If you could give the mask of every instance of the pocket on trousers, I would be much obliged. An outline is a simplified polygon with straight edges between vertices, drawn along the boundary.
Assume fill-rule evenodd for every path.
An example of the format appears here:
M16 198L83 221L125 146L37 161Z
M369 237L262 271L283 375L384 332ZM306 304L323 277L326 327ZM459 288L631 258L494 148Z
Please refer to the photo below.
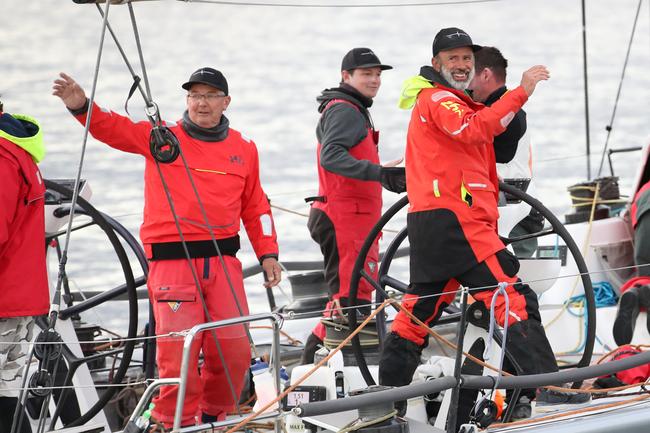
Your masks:
M194 285L162 285L152 289L151 296L153 300L153 306L156 322L156 330L157 334L180 331L188 329L201 321L203 317L201 310L200 302L197 302L197 291Z

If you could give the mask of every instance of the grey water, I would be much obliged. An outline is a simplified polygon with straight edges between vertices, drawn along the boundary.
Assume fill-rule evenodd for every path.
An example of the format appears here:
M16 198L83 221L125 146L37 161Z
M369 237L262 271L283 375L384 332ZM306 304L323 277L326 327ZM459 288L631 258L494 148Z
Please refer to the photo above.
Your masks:
M420 66L429 63L432 38L441 27L457 26L467 31L477 44L497 46L509 60L508 86L516 87L523 71L536 63L549 66L551 81L541 83L525 107L534 148L534 169L539 197L560 216L571 209L567 186L587 179L580 0L510 0L403 7L382 5L406 3L396 0L318 2L332 7L279 7L181 2L168 0L133 3L152 95L164 119L178 120L185 108L184 92L180 87L194 69L205 66L217 67L227 76L233 101L226 114L234 127L256 141L260 155L262 184L274 205L304 214L309 210L302 198L317 192L314 128L318 118L315 97L322 89L338 84L340 59L353 46L368 46L396 69L384 72L382 88L371 110L380 133L380 154L385 162L403 156L409 113L396 107L402 81L418 72ZM75 178L81 160L83 128L70 116L59 100L51 95L51 84L61 70L70 74L90 93L100 40L102 20L95 5L78 5L69 0L0 0L0 94L8 112L29 113L40 121L49 153L40 166L46 178ZM586 4L591 152L591 177L595 178L611 118L638 2L634 0L590 0ZM143 158L118 152L90 138L83 161L82 177L88 180L93 192L92 203L136 234L142 214ZM650 13L647 1L643 3L608 147L613 148L647 145L650 135L650 48ZM74 288L107 288L119 282L119 271L99 232L71 238L69 271ZM122 114L132 79L111 38L106 34L95 101ZM282 260L319 259L319 250L309 237L304 216L274 209ZM132 64L140 68L127 6L114 4L109 10L109 19ZM614 163L624 194L631 189L639 158L639 152L617 156ZM265 308L265 296L259 279L248 283L249 301L255 309ZM136 91L128 106L133 118L144 119L143 100ZM251 246L245 240L240 257L245 267L256 262ZM385 192L386 207L399 197ZM315 5L315 1L305 0L285 3ZM104 320L119 320L120 315L111 313ZM370 7L335 7L363 3ZM390 228L400 229L399 221Z

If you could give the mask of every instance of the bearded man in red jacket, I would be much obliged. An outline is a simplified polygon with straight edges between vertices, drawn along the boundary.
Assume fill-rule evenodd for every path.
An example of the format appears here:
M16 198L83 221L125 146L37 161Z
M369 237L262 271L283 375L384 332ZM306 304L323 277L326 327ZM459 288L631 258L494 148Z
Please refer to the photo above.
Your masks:
M478 50L467 33L458 28L446 28L439 31L433 42L431 65L422 67L419 75L405 82L400 102L402 108L413 108L407 136L406 163L407 191L410 203L407 223L410 248L410 287L401 305L430 327L435 325L445 307L453 301L460 285L470 288L472 297L489 307L498 283L506 282L509 301L509 312L507 317L504 297L497 298L495 313L497 323L501 326L508 322L507 348L521 366L524 374L554 372L558 369L554 355L542 326L536 294L517 277L519 263L500 240L497 230L498 181L493 143L494 136L502 133L533 92L538 82L550 78L545 66L535 66L524 72L520 85L509 92L489 107L472 100L465 92L474 75L474 51ZM401 386L409 383L420 360L421 353L428 340L426 332L401 311L394 320L391 331L384 344L379 367L379 380L382 385ZM537 405L584 402L588 394L563 393L542 389L537 395ZM528 390L529 399L535 397L535 390Z

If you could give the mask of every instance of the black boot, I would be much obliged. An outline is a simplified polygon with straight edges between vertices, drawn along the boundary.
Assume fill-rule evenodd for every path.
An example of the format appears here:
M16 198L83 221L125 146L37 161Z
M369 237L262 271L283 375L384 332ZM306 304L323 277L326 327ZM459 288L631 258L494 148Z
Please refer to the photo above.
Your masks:
M629 344L632 340L633 335L636 322L639 312L639 287L636 286L623 293L619 301L618 309L615 321L613 327L613 334L616 344L620 346L625 344Z
M311 332L305 344L303 352L300 361L301 365L310 364L314 363L314 356L316 351L323 345L323 341Z
M406 385L411 382L413 375L421 360L422 347L413 342L401 337L394 333L390 333L384 342L379 364L379 384L381 385L398 387ZM403 416L406 412L406 401L395 402L395 407L398 411L398 416Z
M557 365L554 354L541 323L535 320L524 320L509 326L507 330L507 349L521 369L521 374L524 375L553 372L559 371ZM531 401L535 398L536 389L533 388L529 389L522 389L520 395Z
M508 327L507 347L519 365L522 370L523 374L539 374L559 371L557 365L554 354L541 323L535 320L525 320ZM590 401L590 394L558 391L541 388L535 394L534 390L526 389L522 390L522 396L528 398L531 394L536 400L536 408L546 407L546 410L558 410L565 405L583 404ZM563 384L557 385L561 387L567 387Z
M640 307L645 308L646 312L646 326L650 334L650 285L642 285L637 287L637 293Z
M554 372L558 371L557 365L554 354L541 323L536 320L523 320L515 323L507 328L507 348L515 360L521 368L524 375L533 374Z

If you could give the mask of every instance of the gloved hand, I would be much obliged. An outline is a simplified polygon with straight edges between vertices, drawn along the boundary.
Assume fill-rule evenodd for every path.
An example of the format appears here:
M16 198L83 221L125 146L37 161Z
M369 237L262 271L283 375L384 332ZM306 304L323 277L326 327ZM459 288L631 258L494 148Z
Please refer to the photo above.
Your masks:
M381 167L380 176L380 181L383 187L388 190L395 193L399 193L406 192L406 184L405 167Z

